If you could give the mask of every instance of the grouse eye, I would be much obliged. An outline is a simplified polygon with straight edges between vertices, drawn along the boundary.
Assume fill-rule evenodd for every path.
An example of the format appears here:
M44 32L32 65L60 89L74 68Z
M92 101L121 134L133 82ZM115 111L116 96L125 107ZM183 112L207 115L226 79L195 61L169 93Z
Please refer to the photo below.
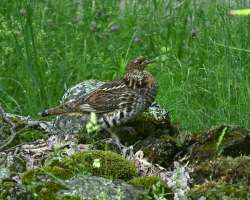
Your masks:
M141 64L147 59L142 56L141 56L137 58L132 62L135 64Z

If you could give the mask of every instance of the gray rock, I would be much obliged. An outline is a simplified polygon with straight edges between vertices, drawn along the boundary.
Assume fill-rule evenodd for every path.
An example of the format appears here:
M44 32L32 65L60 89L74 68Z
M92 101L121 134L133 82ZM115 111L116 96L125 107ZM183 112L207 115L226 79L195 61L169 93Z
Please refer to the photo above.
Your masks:
M147 193L143 190L141 188L137 188L130 185L124 182L116 181L109 180L101 177L91 176L77 176L65 181L65 185L67 185L68 189L66 190L60 190L57 194L59 198L65 196L78 196L83 200L91 200L95 198L107 197L105 199L113 200L122 199L126 200L129 199L133 200L137 199Z

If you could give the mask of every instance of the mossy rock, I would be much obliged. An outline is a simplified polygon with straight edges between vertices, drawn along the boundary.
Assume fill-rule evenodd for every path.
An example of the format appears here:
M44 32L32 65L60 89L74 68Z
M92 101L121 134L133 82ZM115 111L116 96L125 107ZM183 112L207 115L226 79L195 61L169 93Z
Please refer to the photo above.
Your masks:
M241 186L222 182L210 182L203 184L195 187L190 190L187 195L190 200L196 200L201 198L202 197L207 200L218 200L222 199L233 200L243 200L248 199L250 198L249 191L245 188Z
M192 150L191 159L196 162L202 162L205 160L210 160L220 155L235 157L243 155L250 155L250 134L249 130L241 127L228 125L220 125L222 126L215 127L197 134L194 134L190 142L196 145L191 146Z
M26 172L23 177L23 181L30 178L35 177L42 171L51 174L56 177L64 180L68 179L77 174L90 174L103 177L114 179L119 179L128 180L132 178L137 175L136 168L132 162L127 160L120 155L113 152L107 151L102 151L97 150L93 151L88 151L80 152L75 154L70 157L65 158L61 160L54 160L45 166L41 169L33 170ZM94 164L97 163L97 165Z
M128 183L134 186L139 186L144 188L147 189L151 188L153 185L159 182L160 182L163 187L167 187L162 181L159 177L155 176L144 176L142 177L136 177L128 181Z
M178 133L178 129L173 125L172 125L169 120L169 123L165 123L159 124L159 121L155 120L152 116L145 112L139 115L131 120L127 122L122 126L117 128L115 131L119 138L121 142L122 143L128 145L132 145L138 141L138 140L142 140L148 137L149 136L153 136L159 138L163 135L173 135ZM132 128L133 130L132 132L128 129L125 128Z
M108 198L112 199L119 194L119 190L125 197L130 197L124 199L138 199L136 198L130 198L136 196L137 197L142 195L146 192L139 188L134 187L122 181L114 181L100 177L83 175L77 175L67 180L62 180L57 177L44 171L44 170L38 169L26 172L22 180L27 189L31 192L36 199L43 200L70 200L87 199L91 199L98 196L103 192L107 193Z
M41 131L37 130L30 129L25 131L24 131L18 134L14 139L8 146L10 149L10 147L24 143L28 143L30 142L37 141L39 139L46 139L48 138L47 134L46 134ZM4 130L3 129L3 133L0 137L0 141L5 139L10 136L11 133L10 133L8 129ZM21 129L17 129L17 131L19 130Z
M142 187L147 190L148 190L148 195L152 197L155 189L157 186L157 190L161 192L164 192L166 198L169 199L173 199L173 193L172 191L159 177L155 176L144 176L142 177L136 177L128 181L128 183L134 186L141 187Z
M32 200L34 199L31 193L27 191L25 187L23 185L19 184L14 181L10 179L0 180L0 200L13 199L18 199L22 200L23 199L28 200Z
M72 170L58 166L54 165L56 166L45 166L44 169L45 171L50 173L59 178L65 180L70 178L76 174L72 171Z
M166 137L160 139L155 137L149 137L137 143L134 147L135 151L142 150L146 158L153 163L159 164L160 165L164 167L169 167L173 162L173 160L176 154L181 151L181 148L177 146L177 145L174 139L166 139Z
M112 138L107 138L109 139L100 140L95 142L91 144L93 149L97 150L110 151L120 154L118 153L121 153L121 149L118 143L115 143Z
M107 199L120 199L137 200L145 194L147 193L144 189L137 187L135 187L123 181L119 180L111 180L100 177L94 176L87 176L77 175L68 180L64 181L68 188L61 190L57 192L57 196L59 199L65 196L66 195L74 195L78 196L82 199L100 200Z
M223 179L224 181L237 184L246 185L246 186L250 185L250 157L248 156L243 156L235 158L229 157L220 157L214 160L210 161L205 161L197 165L192 166L194 170L193 173L193 177L196 183L201 183L205 182L208 177L213 180L216 181Z
M78 132L77 136L77 140L78 138L79 143L84 144L94 144L95 142L98 143L98 142L103 140L111 136L110 135L108 132L101 130L103 131L96 131L96 132L94 131L89 133L88 131L87 133L86 127L84 127Z
M44 133L40 131L36 130L28 130L24 132L19 134L17 138L19 141L19 143L26 143L36 141L39 139L46 139L48 137L47 134Z
M66 195L61 198L59 199L62 200L80 200L82 199L78 196L74 196Z
M58 161L59 160L54 161L48 166L52 170L55 166L61 169L66 170L73 174L78 174L89 173L93 175L107 178L128 180L132 178L137 174L135 165L130 161L127 160L120 155L110 151L102 151L97 150L93 151L86 151L77 153L68 158ZM94 162L98 164L96 166Z
M42 168L32 170L25 172L22 178L22 182L29 190L33 194L41 199L45 200L50 199L56 199L55 195L58 190L65 188L64 181L76 175L84 175L89 174L97 176L100 176L112 179L119 179L128 180L136 176L136 168L133 163L127 160L121 156L115 153L107 151L87 151L81 152L75 154L70 157L65 158L61 160L55 160L50 163Z
M26 162L23 157L22 159L21 156L8 154L3 153L1 154L0 155L0 179L3 178L7 178L14 175L19 173L23 173L26 169Z
M154 122L156 122L152 117L152 116L149 117L146 113L142 113L135 118L120 126L112 128L112 132L113 132L118 136L121 143L127 145L127 146L132 145L138 141L146 138L149 136L154 136L158 138L162 135L166 135L173 134L173 131L167 126L161 124L157 124ZM106 131L95 132L90 134L84 129L86 128L82 128L78 135L78 137L81 143L92 143L104 140L105 139L110 137L110 133ZM96 146L100 149L104 149L102 145L97 144Z
M25 185L29 192L31 192L35 198L43 200L52 200L56 199L56 192L61 189L65 188L64 182L57 177L53 174L43 169L39 168L37 169L36 169L25 172L22 178L22 183Z

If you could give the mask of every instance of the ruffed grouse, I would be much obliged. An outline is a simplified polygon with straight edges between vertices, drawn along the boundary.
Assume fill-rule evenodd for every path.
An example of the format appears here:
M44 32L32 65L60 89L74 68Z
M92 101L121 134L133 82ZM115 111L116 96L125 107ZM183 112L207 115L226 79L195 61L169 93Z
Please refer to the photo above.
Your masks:
M83 96L78 99L73 101L69 101L62 104L53 108L48 109L41 113L42 116L55 115L72 115L76 114L80 115L89 114L92 112L96 113L98 125L102 128L110 128L121 124L127 121L148 108L154 100L156 95L157 89L156 82L153 77L150 73L144 70L144 67L148 64L152 62L145 57L141 56L129 62L127 66L126 73L122 79L116 80L109 82L105 83L95 90L91 92L85 96Z

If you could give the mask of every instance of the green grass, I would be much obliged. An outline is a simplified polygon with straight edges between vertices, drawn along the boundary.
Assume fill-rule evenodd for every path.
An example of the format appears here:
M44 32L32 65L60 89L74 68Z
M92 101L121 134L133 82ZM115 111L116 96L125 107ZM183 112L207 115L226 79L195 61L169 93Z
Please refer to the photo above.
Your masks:
M234 17L227 15L230 9L250 8L250 4L245 3L237 4L232 1L197 1L186 0L179 3L174 0L156 0L132 1L123 9L119 8L119 0L94 1L86 0L1 0L0 15L0 101L8 111L26 115L37 116L38 112L50 106L56 105L66 89L86 79L111 80L122 75L127 60L140 55L146 55L151 58L159 57L158 62L147 69L155 75L159 85L157 101L171 111L173 120L185 128L196 130L221 123L231 123L250 127L250 16ZM116 25L119 26L118 30L112 32Z

